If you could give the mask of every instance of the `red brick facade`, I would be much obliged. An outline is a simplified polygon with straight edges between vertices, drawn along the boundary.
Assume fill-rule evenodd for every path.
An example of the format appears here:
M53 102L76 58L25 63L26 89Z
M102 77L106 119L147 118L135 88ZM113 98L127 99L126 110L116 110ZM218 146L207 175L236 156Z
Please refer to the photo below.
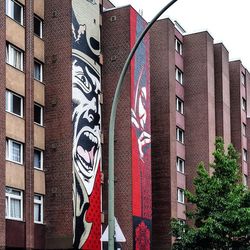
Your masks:
M72 186L72 125L71 120L72 112L71 108L72 90L71 47L71 1L64 1L56 0L54 1L45 1L45 19L44 28L45 52L46 63L45 66L45 76L44 81L46 85L46 100L45 115L46 137L46 148L44 165L46 173L46 194L45 207L45 220L47 225L46 234L46 248L51 249L67 249L72 247L73 227Z
M171 236L168 233L164 234L161 232L168 232L170 227L170 217L176 217L177 209L177 205L176 201L177 197L176 158L176 98L175 91L176 87L175 74L174 24L169 20L159 20L152 28L150 33L151 71L151 118L152 140L152 187L153 199L152 204L153 208L152 235L153 236L152 245L152 249L165 249L172 244Z
M242 178L250 184L250 156L243 160L243 152L250 148L250 121L247 117L250 113L250 73L242 66L241 61L229 62L228 52L223 44L214 44L213 39L207 31L186 35L180 33L170 19L164 19L155 23L150 32L150 71L151 93L151 146L152 168L152 226L151 249L170 249L173 239L170 234L170 221L173 217L185 220L185 211L192 208L188 203L178 201L177 188L193 190L193 180L196 175L197 164L203 160L208 170L213 158L215 136L222 136L227 146L231 141L241 154L241 168ZM45 56L44 73L45 95L44 124L46 128L45 137L44 165L46 188L46 194L44 200L44 224L34 224L34 78L33 74L34 52L33 19L34 1L25 0L25 52L24 56L25 88L25 142L24 146L25 188L23 195L23 221L5 220L5 185L6 173L4 165L6 158L5 154L6 136L5 87L0 87L0 162L3 166L0 170L0 250L6 247L32 249L72 249L73 236L72 171L72 149L73 145L72 116L72 6L71 0L62 0L45 1L45 12L43 38L45 45ZM131 48L131 34L134 28L131 24L131 5L115 9L110 0L103 0L103 6L106 10L102 14L102 26L101 49L104 61L102 69L101 83L103 95L101 126L104 137L102 148L102 161L103 181L101 206L105 222L99 227L104 231L108 222L108 131L111 106L116 85L122 68ZM115 215L126 238L126 242L122 244L122 249L130 250L135 248L133 225L133 187L132 174L133 150L131 142L131 68L128 69L117 112L115 135ZM6 45L6 19L4 1L0 2L0 83L6 83L5 49ZM177 156L185 160L185 173L178 172L176 166ZM184 113L176 112L176 99L181 98L184 104ZM176 134L178 127L184 132L184 142L177 141ZM175 39L179 40L183 47L182 53L177 53L175 46ZM177 82L176 77L176 68L182 72L183 82ZM246 100L246 110L242 110L242 97ZM247 125L245 133L243 124ZM241 81L244 74L244 85Z
M6 77L5 60L2 60L5 58L6 44L5 35L6 37L5 14L5 1L1 1L0 4L0 38L1 36L0 43L0 58L2 58L0 61L0 80L1 84L6 82ZM0 167L0 249L4 249L5 245L6 232L5 213L5 169L2 165L2 167ZM1 147L0 154L0 158L1 166L5 161L5 128L5 88L1 87L0 90L0 149Z
M138 150L136 136L133 123L131 125L131 110L134 108L135 96L134 88L138 89L143 80L137 79L137 72L144 72L146 81L147 96L150 97L149 82L149 68L147 63L149 59L148 53L143 54L137 53L128 70L117 111L115 135L115 176L116 180L115 187L115 214L125 236L127 241L121 245L123 249L135 249L137 245L140 245L139 241L140 234L139 230L141 225L145 222L150 232L151 224L151 188L150 179L145 181L145 175L151 175L150 153L145 153L144 163L138 155ZM111 108L112 100L119 76L134 40L138 35L136 31L144 25L146 25L145 21L139 17L135 10L129 6L103 13L103 26L102 47L105 63L104 61L102 76L102 87L104 98L102 121L103 125L105 142L103 146L103 170L106 177L108 169L108 154L107 156L109 116ZM106 178L103 191L103 208L105 215L105 221L107 221L107 185L108 178ZM145 49L147 53L148 43L144 40L144 45L138 49ZM148 112L147 117L147 124L150 132L150 115ZM139 170L142 171L140 176L137 175ZM141 62L144 66L138 66Z
M214 44L214 59L215 81L215 99L216 117L215 122L216 120L216 136L223 136L226 149L231 140L231 132L230 109L230 92L229 69L229 63L228 65L229 57L228 52L225 47L221 44Z
M233 61L229 63L230 81L230 100L231 110L230 108L231 114L231 134L232 142L236 149L240 154L240 159L241 167L240 171L242 175L243 181L244 183L244 176L248 177L247 179L249 180L248 174L249 172L247 161L244 156L244 150L246 153L246 158L248 158L247 155L248 144L247 140L248 132L248 127L245 132L244 125L245 124L247 128L247 112L247 99L249 103L247 92L249 81L249 74L247 70L242 66L241 61ZM244 106L243 100L246 100L245 107Z
M33 25L33 12L34 6L32 1L26 0L25 5L26 6L25 11L25 38L26 36L25 43L26 47L25 54L25 69L24 67L25 75L25 133L26 137L25 144L25 154L24 158L25 164L25 194L24 207L25 229L25 249L33 249L34 247L34 202L33 204L34 198L34 139L34 77L33 73L34 57L34 48ZM18 235L15 236L18 238Z
M130 7L119 9L103 13L102 42L102 49L104 57L104 64L102 73L103 107L102 124L104 132L103 159L103 169L105 177L105 182L103 190L103 209L105 217L105 230L108 219L108 210L107 203L108 199L107 194L108 186L108 135L109 121L112 101L119 76L130 50ZM126 76L124 86L121 95L121 100L118 105L115 132L115 214L127 240L125 244L123 244L124 249L133 249L132 213L132 192L131 145L131 127L130 117L131 113L130 100L130 69L129 69Z

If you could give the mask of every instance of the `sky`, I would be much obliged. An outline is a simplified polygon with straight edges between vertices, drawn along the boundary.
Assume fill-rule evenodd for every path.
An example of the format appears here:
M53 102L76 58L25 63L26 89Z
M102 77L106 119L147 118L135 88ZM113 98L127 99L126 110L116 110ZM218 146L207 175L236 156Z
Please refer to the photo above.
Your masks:
M207 30L214 39L214 43L222 42L229 52L229 60L241 60L243 65L250 71L250 31L249 27L250 23L250 0L179 0L165 12L161 18L165 18L167 17L174 21L176 20L183 27L187 33L192 33ZM148 22L166 5L171 1L169 0L156 0L152 1L146 0L110 0L117 7L118 7L130 4L138 11L143 11L143 16Z

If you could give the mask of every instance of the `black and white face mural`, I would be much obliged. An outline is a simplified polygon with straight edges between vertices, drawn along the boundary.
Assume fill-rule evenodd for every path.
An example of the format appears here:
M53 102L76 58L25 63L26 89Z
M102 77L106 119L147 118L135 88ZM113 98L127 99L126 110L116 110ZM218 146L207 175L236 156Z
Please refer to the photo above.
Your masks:
M75 167L83 183L88 194L90 195L93 189L94 182L100 159L100 112L98 102L98 95L100 91L100 86L99 77L93 69L83 61L75 56L73 56L73 68L72 72L73 84L72 102L73 106L73 113L72 118L74 126L73 158Z
M74 177L73 190L74 220L74 248L79 249L84 247L88 240L93 241L95 237L100 239L101 225L97 225L93 226L93 221L99 219L87 215L88 210L91 209L91 201L98 199L97 203L100 204L100 183L96 183L96 176L100 167L101 150L100 143L100 137L101 127L99 95L101 90L100 81L100 73L99 56L100 52L99 48L100 34L99 23L95 23L99 18L99 3L95 0L72 0L73 11L72 16L72 46L72 114L73 136L73 149L72 153L73 159L73 173ZM100 208L95 207L94 215L100 216ZM91 244L85 247L92 249Z

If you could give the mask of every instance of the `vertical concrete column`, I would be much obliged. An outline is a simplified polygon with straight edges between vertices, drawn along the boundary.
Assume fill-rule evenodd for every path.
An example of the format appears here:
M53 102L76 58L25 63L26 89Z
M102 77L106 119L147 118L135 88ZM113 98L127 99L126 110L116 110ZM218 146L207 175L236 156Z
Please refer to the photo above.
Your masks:
M26 249L34 249L34 203L33 205L34 197L34 172L33 168L34 166L33 162L34 152L34 102L33 71L34 59L33 24L33 1L27 0L25 2L25 47L24 66L25 76L25 148L24 152L25 168L25 180L24 203L24 213L25 223L26 245Z
M1 36L0 43L0 59L1 57L0 66L0 81L1 85L0 90L0 149L1 147L0 154L0 161L1 165L0 170L0 249L4 249L5 245L5 189L5 87L4 83L6 82L6 70L5 59L6 33L6 24L5 5L5 1L0 1L0 38Z

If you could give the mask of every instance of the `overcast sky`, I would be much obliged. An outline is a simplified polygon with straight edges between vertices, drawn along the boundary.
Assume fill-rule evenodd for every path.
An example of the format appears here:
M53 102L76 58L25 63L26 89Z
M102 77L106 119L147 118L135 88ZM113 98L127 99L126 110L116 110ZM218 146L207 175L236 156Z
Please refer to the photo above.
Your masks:
M250 31L249 27L250 23L250 0L178 0L162 17L169 17L172 21L177 20L186 31L188 33L206 30L210 33L213 38L215 43L222 42L226 47L229 52L230 60L236 60L240 59L245 67L250 71ZM170 2L170 0L110 0L116 7L130 4L138 11L143 9L143 17L149 22L164 6Z

